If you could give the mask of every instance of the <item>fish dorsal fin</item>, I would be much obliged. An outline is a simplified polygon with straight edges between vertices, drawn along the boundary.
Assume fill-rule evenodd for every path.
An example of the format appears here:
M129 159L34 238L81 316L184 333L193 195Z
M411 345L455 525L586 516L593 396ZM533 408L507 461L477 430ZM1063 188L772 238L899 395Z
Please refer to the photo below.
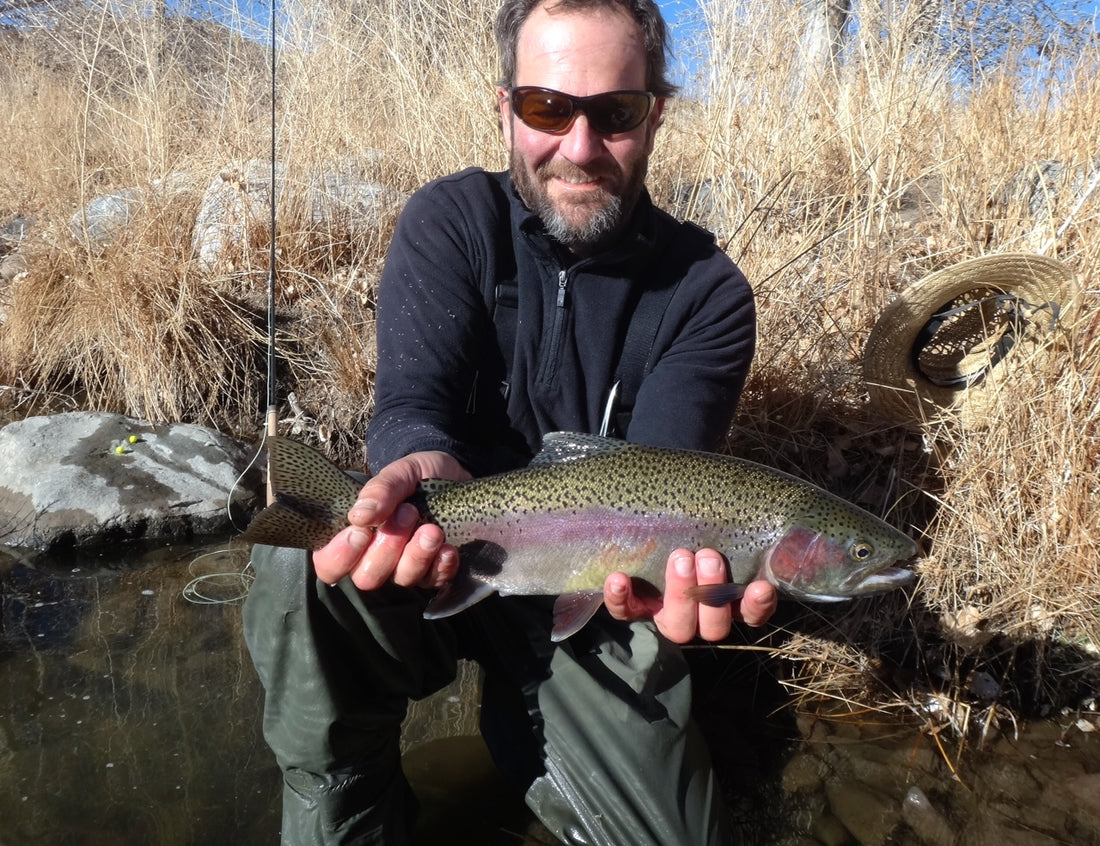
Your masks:
M574 461L582 458L613 453L629 445L626 441L591 434L571 432L552 432L544 435L540 452L531 460L529 467L545 466Z

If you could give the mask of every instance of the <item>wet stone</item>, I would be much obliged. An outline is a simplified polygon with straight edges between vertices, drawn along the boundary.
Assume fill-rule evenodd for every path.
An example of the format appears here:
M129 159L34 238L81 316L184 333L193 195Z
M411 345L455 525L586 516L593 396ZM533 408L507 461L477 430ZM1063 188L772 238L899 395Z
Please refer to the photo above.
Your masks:
M1092 773L1070 778L1065 783L1065 790L1068 795L1076 804L1078 814L1077 821L1089 827L1096 836L1100 837L1100 773Z
M923 846L951 846L955 841L955 834L945 817L921 788L914 786L909 789L903 802L901 814L902 819L918 838Z
M819 789L827 769L821 760L809 754L802 754L794 756L784 769L782 777L782 787L789 793L807 792Z
M900 818L899 804L883 793L853 781L826 783L826 792L832 812L862 846L878 846L887 843Z
M825 813L820 815L813 821L810 832L814 839L823 846L846 846L852 842L851 834L841 821L831 814Z

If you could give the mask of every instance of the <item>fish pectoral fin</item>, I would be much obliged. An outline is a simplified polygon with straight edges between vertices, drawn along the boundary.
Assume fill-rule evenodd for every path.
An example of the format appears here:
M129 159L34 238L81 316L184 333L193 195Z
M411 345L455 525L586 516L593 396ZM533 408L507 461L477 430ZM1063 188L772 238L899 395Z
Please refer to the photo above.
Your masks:
M587 623L603 604L603 590L587 590L561 595L555 601L553 611L553 626L550 641L560 642L580 630Z
M423 614L424 619L438 619L451 616L483 600L495 592L495 588L488 584L469 577L464 571L460 571L458 576L448 585L440 590L429 602Z
M683 595L703 605L714 607L719 607L727 605L740 599L744 594L746 585L726 582L717 584L697 585L685 589Z

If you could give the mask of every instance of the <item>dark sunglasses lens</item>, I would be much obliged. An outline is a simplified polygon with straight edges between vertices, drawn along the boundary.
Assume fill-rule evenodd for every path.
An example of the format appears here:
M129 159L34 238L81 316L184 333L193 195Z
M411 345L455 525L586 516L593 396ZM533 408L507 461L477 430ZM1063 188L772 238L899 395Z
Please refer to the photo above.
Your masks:
M517 90L513 96L513 108L520 119L529 126L540 131L557 131L567 128L573 116L573 106L569 98L557 92L541 90Z
M651 100L649 96L640 92L620 92L597 96L585 104L584 110L592 127L598 132L605 134L614 134L628 131L638 126L649 113Z

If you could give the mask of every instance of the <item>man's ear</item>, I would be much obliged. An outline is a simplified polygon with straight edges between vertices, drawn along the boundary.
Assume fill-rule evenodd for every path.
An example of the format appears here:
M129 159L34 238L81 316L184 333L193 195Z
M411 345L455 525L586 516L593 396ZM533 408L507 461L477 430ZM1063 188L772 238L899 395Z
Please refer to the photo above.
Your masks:
M511 103L508 89L497 85L496 90L497 101L496 108L498 116L498 124L501 128L504 145L507 151L511 152L513 143Z
M662 97L657 99L647 122L647 151L652 154L656 135L658 129L663 123L664 118L663 114L667 99Z

